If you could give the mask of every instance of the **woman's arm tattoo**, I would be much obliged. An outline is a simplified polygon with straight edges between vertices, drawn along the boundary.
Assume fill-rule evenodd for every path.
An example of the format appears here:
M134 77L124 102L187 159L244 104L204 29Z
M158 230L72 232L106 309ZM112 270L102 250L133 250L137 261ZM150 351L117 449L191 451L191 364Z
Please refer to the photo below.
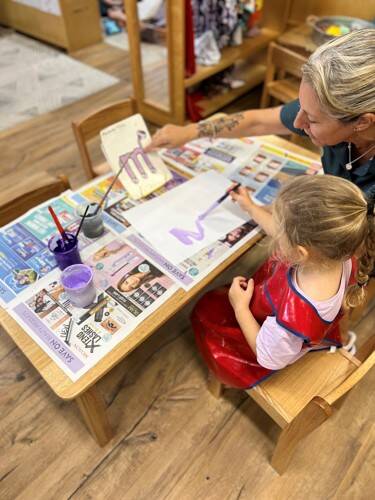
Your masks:
M219 118L219 119L211 121L203 121L198 123L198 138L207 137L216 137L221 131L225 130L230 131L239 125L241 121L245 118L243 113L238 113L231 116Z

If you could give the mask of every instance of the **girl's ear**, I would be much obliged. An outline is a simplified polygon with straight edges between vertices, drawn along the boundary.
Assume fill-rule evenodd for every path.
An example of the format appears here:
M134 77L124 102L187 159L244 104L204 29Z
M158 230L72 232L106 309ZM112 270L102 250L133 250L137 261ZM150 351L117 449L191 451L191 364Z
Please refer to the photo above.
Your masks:
M304 246L298 245L297 245L296 249L299 259L301 262L305 262L309 257L309 252Z

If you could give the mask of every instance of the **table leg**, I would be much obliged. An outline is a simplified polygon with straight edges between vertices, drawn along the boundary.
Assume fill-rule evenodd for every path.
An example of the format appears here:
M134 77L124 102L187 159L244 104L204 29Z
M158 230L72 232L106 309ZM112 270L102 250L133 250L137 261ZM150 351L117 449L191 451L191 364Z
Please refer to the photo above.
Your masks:
M75 399L77 403L84 420L90 432L100 446L105 446L113 436L112 428L107 417L105 405L103 399L95 386L93 386Z

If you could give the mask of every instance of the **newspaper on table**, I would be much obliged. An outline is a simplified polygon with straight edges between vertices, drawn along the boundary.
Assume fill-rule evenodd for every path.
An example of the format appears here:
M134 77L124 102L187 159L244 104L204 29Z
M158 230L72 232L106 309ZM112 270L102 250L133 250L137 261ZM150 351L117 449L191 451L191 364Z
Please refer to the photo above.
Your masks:
M73 382L78 379L132 332L139 324L173 295L178 288L174 281L148 260L123 238L108 234L83 251L84 262L94 268L94 282L97 292L95 302L88 308L83 309L72 306L66 293L60 282L60 271L54 269L25 293L22 300L17 303L8 311L24 329L67 375Z
M263 204L270 204L275 198L278 191L283 183L291 176L318 173L321 168L320 163L307 157L292 153L280 147L252 138L234 139L236 140L220 139L214 140L200 139L189 143L182 147L168 150L163 150L161 154L165 161L185 172L195 175L213 169L223 174L232 180L246 186L254 201Z
M57 231L48 211L48 205L52 206L67 231L73 231L77 227L75 223L74 205L69 198L70 190L61 195L39 206L1 228L0 233L0 305L5 307L21 293L51 271L56 267L55 259L49 250L47 244L50 237Z

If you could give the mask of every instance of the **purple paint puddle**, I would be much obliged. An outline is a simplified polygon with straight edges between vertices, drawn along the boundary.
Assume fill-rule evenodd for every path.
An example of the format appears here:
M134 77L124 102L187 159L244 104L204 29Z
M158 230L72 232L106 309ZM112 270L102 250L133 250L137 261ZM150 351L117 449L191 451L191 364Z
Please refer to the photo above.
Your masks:
M216 200L215 203L210 206L204 213L199 215L195 221L196 227L196 231L187 230L178 228L172 228L169 232L180 241L183 245L190 245L194 243L194 241L201 241L204 237L204 230L202 222L219 204Z

